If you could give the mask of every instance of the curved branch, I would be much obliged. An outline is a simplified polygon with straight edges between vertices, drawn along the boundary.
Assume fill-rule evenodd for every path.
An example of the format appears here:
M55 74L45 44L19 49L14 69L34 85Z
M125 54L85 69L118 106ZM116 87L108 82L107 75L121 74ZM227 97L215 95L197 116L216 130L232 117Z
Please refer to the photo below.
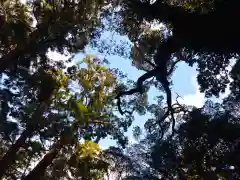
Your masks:
M181 61L179 58L177 61L176 59L175 63L174 61L170 69L167 74L169 76L173 71L177 63Z
M162 139L164 135L164 133L161 123L167 118L169 114L169 110L168 109L161 119L157 121L158 124L161 130L161 137L160 138Z
M136 88L133 89L129 90L130 91L121 92L116 96L117 102L118 111L119 111L121 115L126 114L124 113L132 114L132 112L125 110L124 112L121 107L121 96L127 95L131 95L140 91Z
M172 95L171 91L169 87L169 83L166 76L165 76L159 72L158 76L156 76L157 80L161 83L163 88L164 88L167 98L167 110L163 117L158 121L159 126L163 120L164 121L167 118L169 114L171 114L172 124L172 136L174 135L175 129L174 131L175 125L174 110L172 106Z
M154 69L148 72L147 72L140 77L139 78L137 81L137 88L142 95L144 92L143 86L143 82L150 78L154 76L156 76L156 75L158 71L157 67L156 69L155 67Z
M143 94L144 93L143 82L148 79L152 77L157 73L157 69L156 68L152 70L142 75L142 76L138 78L137 83L137 87L130 90L129 91L121 92L116 96L118 109L121 114L122 115L126 113L126 112L129 113L129 111L123 111L121 108L121 100L120 98L125 95L131 95L137 93Z

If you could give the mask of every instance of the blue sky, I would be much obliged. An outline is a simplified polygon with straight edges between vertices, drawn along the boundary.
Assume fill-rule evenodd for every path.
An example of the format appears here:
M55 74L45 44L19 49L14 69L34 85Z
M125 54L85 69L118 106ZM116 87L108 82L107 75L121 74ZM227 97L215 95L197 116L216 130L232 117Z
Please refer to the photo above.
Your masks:
M182 62L177 64L177 67L172 77L173 84L172 88L173 100L174 102L176 95L176 93L180 95L183 99L179 99L179 102L188 105L193 105L197 107L201 107L205 101L204 94L199 92L198 85L196 79L197 72L195 68L189 66ZM89 47L87 47L85 53L94 55L106 58L110 63L110 68L117 68L128 75L128 78L135 81L145 72L137 70L137 69L131 65L131 59L124 58L116 55L108 55L99 53L96 49L92 49ZM118 45L127 41L129 41L125 36L121 36L115 33L105 32L101 39L108 45L113 47L115 44L111 45L111 43L117 43ZM138 125L143 128L144 122L151 116L147 114L143 116L135 115L135 120L132 126ZM160 91L157 91L153 88L151 88L148 94L149 100L150 103L154 101L154 97L159 96ZM115 145L115 143L108 138L100 141L101 148L106 148L110 145ZM66 58L61 55L56 53L57 52L53 52L49 54L52 59L62 59ZM128 135L130 142L134 142L134 139L132 135L132 128L125 134ZM81 60L84 56L83 54L79 54L75 56L75 62ZM226 95L229 91L224 95L220 96L220 99ZM126 50L130 52L130 49L126 49Z
M179 95L183 97L187 95L191 95L193 96L195 95L197 90L193 82L192 78L196 77L196 71L192 68L189 67L184 64L179 64L177 69L174 74L172 78L174 85L172 86L172 90L173 92L177 92ZM122 72L127 73L128 77L129 78L136 81L138 77L142 76L142 72L138 71L135 67L131 66L131 62L129 59L125 59L118 57L110 57L109 59L111 63L111 67L119 68ZM144 123L149 117L149 115L139 116L140 115L135 115L135 119L133 123L133 126L140 125L138 126L143 127ZM153 101L155 97L159 95L159 92L157 91L153 88L151 88L148 94L149 96L149 102ZM105 148L113 143L109 140L101 140L100 145L104 148ZM132 131L132 128L130 128L128 133L129 139L130 141L134 141L131 131Z
M178 63L177 68L172 77L173 83L172 90L173 94L178 93L184 99L183 103L190 105L195 105L199 107L204 104L204 95L198 92L198 88L196 80L196 76L197 72L196 72L195 68L190 67L183 63ZM128 78L136 81L138 77L140 77L143 73L143 71L140 71L131 65L131 60L127 59L114 55L105 57L110 61L110 68L117 68L128 75ZM133 126L139 125L143 128L144 123L149 117L149 115L140 116L135 114L135 120ZM155 90L154 88L151 88L148 94L150 103L154 101L154 97L158 96L160 92ZM111 145L116 144L112 141L108 139L100 141L101 147L105 148ZM54 59L62 59L62 56L54 52L50 56ZM87 49L87 53L94 54L98 56L102 55L95 50ZM75 58L76 62L85 56L82 54L78 54ZM131 133L132 129L130 128L128 134L130 141L134 141Z
M197 72L195 67L190 67L182 62L177 64L177 67L172 77L173 85L172 84L173 103L176 97L176 93L180 95L183 99L179 99L179 102L187 105L193 105L197 107L202 107L206 100L203 93L200 93L196 78ZM135 81L145 72L137 70L137 69L131 65L131 59L120 57L116 55L107 56L102 54L98 53L99 52L88 47L86 51L100 56L104 56L111 63L110 66L112 68L117 68L128 75L128 78ZM129 41L126 36L121 36L115 33L105 32L103 36L103 39L110 43L110 44L115 41L116 45L125 41ZM132 127L137 125L143 127L145 121L150 117L149 113L143 116L140 116L136 114ZM151 88L149 92L148 91L149 103L154 102L154 97L159 96L159 92L155 88ZM108 139L100 141L101 148L106 148L110 145L114 145L115 143ZM132 135L132 128L125 134L128 135L130 142L134 143L135 141ZM219 101L229 93L228 89L225 94L220 95L220 99L212 98L210 100Z
M188 103L190 106L191 100L195 101L197 106L202 105L203 101L203 95L201 95L197 94L197 88L195 83L194 85L194 79L196 76L196 71L192 68L183 63L179 63L178 67L174 73L173 77L172 78L174 84L172 88L173 93L177 92L178 94L184 98L184 96L190 96L190 98L189 102ZM107 56L106 58L111 62L110 67L115 68L119 68L122 72L127 73L129 79L131 79L135 81L143 74L143 72L138 70L134 67L131 64L131 60L129 59L125 59L118 56ZM132 127L138 125L143 128L144 123L150 116L148 115L140 116L136 114L135 117ZM149 98L149 102L153 102L154 101L154 97L158 96L160 92L155 90L154 88L151 88L148 94ZM115 142L109 139L99 141L102 148L106 148L110 145L115 145ZM130 142L134 142L134 139L131 132L132 132L132 128L131 127L127 133L126 133L129 137ZM94 54L98 52L95 51L91 51L90 49L90 52ZM83 56L81 54L79 58Z
M194 67L190 67L184 63L178 63L177 68L172 77L173 83L172 89L173 97L173 102L177 92L183 99L179 99L179 102L188 105L193 105L197 107L201 107L204 103L206 99L205 98L203 93L200 93L196 79L197 73L196 69ZM136 81L138 77L139 77L144 73L140 71L131 65L131 60L115 56L110 56L106 58L111 62L111 67L118 68L122 71L122 72L127 73L128 77L129 78ZM135 119L132 126L134 126L138 125L143 128L144 122L151 116L147 114L143 116L135 115ZM160 92L155 90L154 88L151 88L148 94L149 99L149 103L154 101L154 97L158 96ZM102 148L106 148L110 145L115 145L115 142L112 141L108 139L107 139L99 141ZM131 127L127 133L126 133L128 136L131 143L134 143L135 141L132 135L132 129ZM227 93L223 95L221 95L220 99L226 96ZM213 100L217 100L218 99L210 98Z
M177 68L172 77L173 83L174 84L172 87L173 97L177 92L184 99L183 102L188 105L194 105L199 107L203 105L204 101L204 95L198 91L198 87L196 81L196 77L197 71L193 68L189 67L183 63L179 63ZM127 73L128 77L133 80L137 80L138 77L142 75L142 72L131 66L131 60L129 59L122 58L118 56L105 56L111 63L110 67L119 68L122 72ZM115 41L121 44L121 43L125 41L129 41L126 36L119 36L118 34L107 31L104 32L103 38L107 43L111 43ZM145 122L149 116L148 115L142 116L136 115L135 120L132 126L139 125L143 126ZM53 59L58 60L63 60L69 58L59 54L55 52L49 52L49 56ZM158 96L160 93L153 89L155 88L151 88L148 94L150 104L154 99L154 97ZM114 143L107 139L100 142L101 146L105 148ZM103 54L99 54L97 51L87 47L87 53L92 53L98 55L103 56ZM76 62L77 61L83 58L83 54L78 54L75 58ZM128 134L131 142L133 139L131 133L131 129L130 127ZM26 0L20 0L25 4ZM107 22L111 26L111 22Z
M191 105L195 105L199 107L203 105L204 101L204 95L198 92L198 87L196 81L196 75L197 73L195 69L190 67L183 63L179 63L177 68L172 77L173 83L172 89L173 97L173 102L177 92L185 100L182 100L184 104ZM144 72L138 70L131 65L131 59L124 58L116 55L107 56L98 52L98 51L87 47L86 52L89 53L94 54L98 56L104 56L111 63L110 66L112 68L117 68L128 75L128 78L136 81ZM105 32L102 38L105 41L110 44L114 42L118 44L124 41L129 41L125 36L121 36L115 33L113 34L110 32ZM149 115L140 116L136 114L135 116L135 120L133 123L132 127L137 125L143 128L144 122L151 116ZM154 101L154 97L159 96L159 92L155 88L151 88L148 94L149 100L150 103ZM106 148L110 145L114 145L115 143L108 139L100 141L101 148ZM132 128L126 133L128 135L130 142L134 142L134 139L132 135ZM75 59L81 59L84 55L80 54L75 57ZM130 52L130 48L126 50Z

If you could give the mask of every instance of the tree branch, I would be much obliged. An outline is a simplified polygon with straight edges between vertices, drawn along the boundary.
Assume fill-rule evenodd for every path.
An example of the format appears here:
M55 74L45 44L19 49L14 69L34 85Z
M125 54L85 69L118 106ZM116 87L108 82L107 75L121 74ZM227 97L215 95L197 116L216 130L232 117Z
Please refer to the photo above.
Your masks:
M124 112L121 107L121 97L125 95L131 95L140 91L136 88L133 89L129 90L130 91L121 92L116 96L117 102L118 111L119 111L121 115L126 114L124 113L132 114L132 112L125 110Z
M175 21L180 17L176 15L183 14L183 15L187 14L185 9L184 8L171 6L166 3L164 3L160 0L157 0L155 3L151 4L148 2L142 2L139 0L127 0L126 3L132 11L138 14L141 14L141 16L146 18L150 20L152 20L156 18L161 19L161 21Z
M155 69L152 70L144 74L140 77L138 78L137 83L137 87L130 90L129 91L121 92L116 96L118 109L122 116L125 112L129 113L129 111L123 111L121 108L121 100L120 98L125 95L131 95L137 93L143 94L144 93L143 84L144 81L154 76L155 76L155 75L157 71L156 67Z
M170 69L167 74L169 76L173 71L177 63L181 61L179 58L177 61L176 59L175 63L174 61Z

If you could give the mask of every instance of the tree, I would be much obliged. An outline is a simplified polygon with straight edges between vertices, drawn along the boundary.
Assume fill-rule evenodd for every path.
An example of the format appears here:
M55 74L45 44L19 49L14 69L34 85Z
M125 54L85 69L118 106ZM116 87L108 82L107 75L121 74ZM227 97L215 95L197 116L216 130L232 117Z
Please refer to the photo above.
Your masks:
M41 84L42 85L40 89L38 98L39 102L37 103L37 107L36 111L32 114L31 113L32 116L29 121L26 128L21 134L19 138L14 142L6 153L2 158L0 162L3 165L1 166L6 165L1 170L1 177L5 173L7 169L16 159L16 155L20 147L24 146L25 142L27 138L31 138L34 134L34 132L39 128L39 124L41 128L41 119L44 113L48 108L49 104L51 104L51 99L53 95L55 89L57 89L61 87L55 87L58 85L54 78L46 72L46 73L43 74L43 78ZM48 85L47 89L46 85Z
M71 118L71 117L75 119L66 127L60 135L59 140L57 140L50 150L36 166L24 179L30 179L34 177L39 177L44 175L46 169L53 161L58 154L61 149L65 149L71 156L71 151L73 151L72 146L75 146L79 138L94 139L97 143L101 138L105 138L107 135L111 135L116 137L120 142L122 137L121 125L118 125L118 118L113 114L112 107L114 105L112 102L115 92L111 90L116 88L116 78L113 73L107 69L103 66L99 65L101 63L99 60L88 57L84 60L89 68L82 68L71 74L72 78L71 80L75 80L83 86L78 91L77 95L77 99L69 97L69 102L65 104L60 103L59 105L64 107L65 106L64 110L73 111L74 114L67 118ZM67 110L68 105L71 109ZM57 104L54 106L58 106Z
M14 1L1 1L4 22L1 28L1 45L3 49L1 53L1 62L0 67L2 72L7 69L11 69L18 65L28 68L33 63L35 66L46 63L46 54L49 49L57 51L63 55L66 51L71 54L83 50L84 47L98 24L99 19L96 18L98 13L105 4L103 1L89 1L86 3L82 3L82 1L47 1L43 0L31 1L25 5L18 0ZM13 14L7 13L12 12Z
M179 60L185 61L192 66L194 62L197 63L199 73L198 80L202 92L206 92L207 97L213 95L218 96L219 92L224 92L229 81L229 76L225 67L229 65L231 57L237 61L239 57L235 54L238 53L237 43L240 42L237 40L238 34L235 28L230 28L227 24L225 25L226 29L218 26L217 24L222 24L224 18L229 24L234 24L234 17L231 16L236 12L235 8L239 6L237 1L231 1L227 3L220 1L215 1L211 4L215 7L214 11L207 14L203 14L197 11L191 13L186 11L183 7L178 7L167 4L162 1L157 1L151 5L146 2L134 1L123 1L122 8L120 11L120 15L123 19L122 23L125 24L117 29L121 34L128 34L130 40L142 44L139 46L144 46L143 52L145 53L147 46L146 44L152 44L148 41L143 44L141 43L143 35L149 32L149 24L154 23L164 23L167 28L158 30L158 35L163 37L155 39L156 44L150 52L158 47L159 43L163 49L165 43L166 35L172 38L166 38L173 43L169 48L172 48L173 57L176 57L175 53L180 53L183 55ZM228 36L226 40L220 35L225 33L233 35L231 37ZM172 35L168 32L173 32L173 37ZM146 61L146 56L143 60ZM224 14L220 12L225 12Z
M236 154L239 147L239 116L229 114L229 109L224 110L222 105L213 103L209 101L201 108L194 108L179 119L181 122L176 131L175 137L173 138L166 132L163 138L157 127L155 127L154 131L149 131L147 124L153 121L158 121L156 116L154 120L150 119L146 122L145 126L146 130L143 138L138 143L131 146L126 151L115 154L115 162L119 162L118 158L127 159L126 163L127 169L126 167L122 173L121 169L117 169L119 173L124 174L123 179L140 179L142 180L151 178L152 179L177 179L181 180L186 179L239 179L239 156Z
M209 9L208 13L205 13L196 8L193 12L188 12L184 6L187 5L193 6L188 1L184 1L180 6L175 6L162 1L157 1L151 5L146 1L132 0L134 1L121 1L119 10L114 21L118 18L123 25L114 29L122 34L127 34L130 39L133 43L132 54L133 62L138 68L147 72L138 78L136 87L128 91L121 92L117 98L119 98L124 95L130 95L134 93L143 93L143 82L152 77L157 79L149 82L166 91L168 108L163 118L172 115L172 128L174 133L175 120L174 119L174 109L172 105L172 100L169 79L178 62L183 61L192 66L195 64L199 73L197 78L200 86L200 91L205 93L206 97L214 96L219 97L219 94L225 92L227 86L230 84L231 88L238 89L238 80L234 79L233 83L230 83L230 74L227 68L233 59L238 65L238 40L236 40L238 36L234 28L221 28L222 22L230 23L234 21L234 12L239 12L235 8L239 6L235 0L228 3L218 1L210 2L206 1L206 3L214 7L214 10ZM153 31L150 25L164 23L165 27ZM232 36L226 39L220 35L224 32L229 32ZM114 13L118 10L109 10L106 14L108 15L109 11ZM123 113L120 107L119 109L120 113Z
M4 85L19 91L18 93L14 94L6 89L1 92L3 96L7 94L7 99L3 99L2 104L2 118L6 120L9 113L17 120L19 119L22 124L12 122L7 120L3 124L2 128L6 136L15 131L15 138L19 135L18 127L22 125L25 129L15 143L15 140L10 144L10 148L2 158L0 163L6 167L1 169L1 176L5 173L7 168L16 160L18 152L21 147L28 146L27 139L40 133L40 139L57 137L64 127L66 122L59 124L61 128L57 130L56 134L50 131L45 130L46 126L50 126L52 122L46 123L42 123L42 117L49 121L50 116L54 120L56 115L49 112L54 110L50 105L55 104L54 99L57 92L65 96L67 94L58 91L67 86L68 76L62 75L60 70L56 72L55 68L65 69L63 62L56 63L49 59L46 54L49 49L58 51L63 54L66 50L70 53L74 53L83 49L88 39L94 36L93 31L98 24L98 20L94 14L98 13L104 3L94 1L83 4L79 1L75 2L69 1L62 2L54 1L49 2L41 1L30 2L26 5L22 4L18 1L13 2L9 1L2 1L2 16L3 22L1 26L1 39L2 52L1 53L1 72L5 72L8 77ZM10 103L18 105L18 109L9 109L8 100ZM99 139L109 131L103 132L99 130ZM62 110L56 109L63 112L62 117L57 118L66 118L66 113ZM111 128L115 136L122 137L118 133ZM36 26L32 25L32 20L36 20ZM47 112L50 113L49 117L43 117ZM24 93L29 90L31 93ZM51 133L50 137L46 134ZM9 15L7 12L13 12ZM53 66L49 65L54 62ZM18 80L21 80L19 85ZM103 130L106 128L104 125Z
M60 132L65 128L66 118L67 113L60 109L55 109L51 107L55 102L56 95L61 94L62 98L66 98L66 92L61 92L61 89L67 87L68 76L64 75L62 71L56 71L58 68L63 70L67 62L53 62L47 55L48 49L56 50L62 54L66 52L71 54L82 50L86 44L90 37L95 38L92 33L98 24L98 19L96 15L106 3L101 1L94 1L83 3L80 1L66 1L62 2L58 1L35 1L24 4L18 1L1 1L1 43L1 58L0 65L1 73L4 72L7 77L3 85L5 86L1 92L2 98L1 118L5 121L1 124L4 134L4 139L9 149L1 159L1 164L5 166L1 170L0 177L4 174L14 174L12 169L7 172L7 170L15 161L19 162L18 155L22 147L28 149L28 143L40 146L38 150L42 151L45 149L31 138L38 135L42 139L51 140L58 137ZM56 126L52 130L59 128L55 133L46 130L46 126L51 126L52 122ZM60 116L56 117L56 113L51 113L55 110L63 112ZM8 115L18 121L17 123L9 121ZM60 118L63 121L57 125L55 120ZM16 105L17 109L9 107L9 103ZM116 136L121 136L112 129ZM24 152L21 156L29 155ZM16 95L11 91L17 91ZM12 142L8 143L9 137ZM21 133L20 128L24 129ZM15 138L19 136L15 142ZM31 160L31 156L27 159ZM35 21L35 26L32 22ZM48 121L53 119L53 122Z
M220 105L216 103L216 110L208 108L211 113L216 111L220 114L209 117L205 117L201 110L192 111L198 114L199 118L196 115L195 120L199 119L199 124L215 119L215 121L207 125L209 136L205 139L203 144L193 145L193 150L199 146L210 153L214 153L211 147L205 147L205 143L219 143L223 146L228 140L224 139L225 142L218 142L219 136L224 137L221 133L217 132L217 128L227 125L232 131L227 130L235 140L239 135L234 136L235 128L238 129L238 125L231 122L225 122L231 119L235 119L236 123L238 122L236 117L239 113L237 109L239 97L239 81L237 69L239 63L238 56L238 42L239 33L235 33L236 28L230 28L227 24L223 29L216 24L221 24L225 20L229 23L234 22L233 12L237 12L239 5L237 1L232 1L228 2L222 1L203 1L214 8L214 10L208 9L208 13L194 7L189 7L188 1L183 1L179 8L159 1L151 5L147 2L134 0L132 1L122 1L118 16L113 20L124 25L117 27L113 27L119 32L127 35L134 44L132 51L134 64L141 70L150 71L155 65L153 61L153 57L156 53L158 45L162 47L167 46L167 39L164 35L173 33L173 37L169 38L174 44L170 44L169 48L172 48L172 56L169 60L169 69L174 64L182 60L192 66L195 62L199 73L198 81L201 88L200 90L205 93L207 97L218 96L220 92L224 92L228 84L233 93L225 100L225 104ZM151 111L154 111L155 118L148 121L146 130L149 134L143 143L156 143L157 150L165 147L168 155L164 156L165 151L160 155L161 160L157 165L166 166L170 163L169 172L163 169L156 169L167 178L173 179L173 177L186 178L181 167L177 167L177 165L181 166L181 163L177 164L176 162L181 160L182 156L178 161L177 154L178 156L177 148L182 148L180 142L175 138L173 139L168 136L170 123L165 117L166 121L161 121L164 113L164 109L159 105L150 106ZM178 119L184 120L190 113L188 108L177 103L173 105L176 113L183 112L187 116L180 116ZM218 175L207 168L200 172L195 173L195 178L203 177L204 179ZM150 24L158 24L163 21L167 25L163 29L151 31ZM220 147L217 158L222 159L221 153L230 149L232 147ZM230 74L228 67L233 57L235 63ZM232 34L224 39L220 34L228 31ZM139 91L132 89L124 93L127 95ZM189 13L182 7L193 8L193 12ZM185 130L192 132L199 132L192 127ZM212 140L210 136L212 130L216 139ZM204 158L209 155L199 153L199 157ZM129 163L137 163L141 157L138 156L135 161ZM226 109L225 114L221 110L222 106ZM230 83L229 76L233 77L233 81ZM132 178L137 180L137 176L133 174ZM228 177L233 176L234 172L232 171ZM198 167L202 165L199 160ZM131 169L124 172L128 174ZM194 172L198 170L195 166ZM218 122L221 118L224 121ZM159 155L158 150L155 155ZM224 156L228 157L227 152ZM238 172L237 168L233 171ZM137 148L132 151L136 152ZM209 160L207 163L212 164ZM227 114L231 111L231 115ZM169 158L173 162L169 162ZM227 167L226 171L230 171ZM190 138L194 135L189 135Z
M123 133L131 123L131 117L128 119L119 118L115 115L113 110L114 104L113 100L116 94L117 87L119 86L117 82L117 72L111 70L102 65L101 60L91 57L87 57L81 62L79 66L73 66L68 68L68 72L64 74L62 70L54 70L52 76L58 83L58 89L55 89L52 95L51 101L44 111L44 114L39 114L31 116L33 114L32 109L23 109L29 111L24 115L30 120L26 122L26 130L24 130L18 139L10 148L2 159L2 162L9 162L11 166L9 170L3 174L9 176L17 169L22 169L20 163L28 169L32 161L40 156L44 155L43 159L38 164L28 175L22 178L31 179L32 176L43 177L48 167L57 159L61 159L61 156L71 159L71 157L80 138L92 140L97 142L102 138L104 138L109 135L118 140L118 141L123 147L127 143L126 138ZM70 86L72 83L76 83L80 86L74 91L70 90ZM54 143L50 147L45 149L46 142ZM20 148L24 148L26 151L19 155ZM26 157L31 162L24 162L22 158ZM83 62L88 67L82 68L81 66ZM11 161L17 161L17 165L13 165ZM36 137L40 138L40 142L36 141ZM32 149L38 144L38 149ZM51 84L44 82L44 84L49 86ZM32 155L36 158L31 159ZM52 172L51 167L48 171ZM22 106L28 107L28 104ZM39 87L33 92L37 92L38 88ZM46 154L43 152L50 151ZM65 151L65 155L61 153ZM31 114L26 114L30 111ZM25 132L29 133L27 136ZM30 142L26 141L28 138ZM19 144L19 139L21 140Z
M69 1L33 1L23 4L18 0L12 1L0 1L0 56L1 84L0 91L1 109L0 114L1 164L0 175L6 179L42 179L101 179L110 174L116 179L213 179L219 178L236 179L235 173L239 171L239 160L237 152L239 133L239 72L238 47L239 41L238 28L235 24L235 17L238 13L239 2L232 0L228 2L218 0L212 1L205 0L193 1L157 1L150 5L148 1ZM217 96L230 85L231 94L219 104L208 102L201 108L188 107L177 102L172 103L171 86L171 76L180 60L192 66L197 64L199 88L208 97ZM51 50L64 54L72 55L83 50L88 42L100 51L109 53L113 52L132 59L133 65L146 73L138 79L136 85L131 82L122 83L123 76L118 71L105 67L104 62L97 58L87 57L77 65L69 65L73 58L56 62L46 55ZM126 148L127 138L124 134L134 119L132 113L136 110L141 116L147 112L152 114L152 118L145 123L144 138L124 151L120 147ZM104 30L116 31L127 36L133 44L130 56L126 50L129 46L125 43L111 47L107 44L101 42L100 35ZM158 90L167 92L167 107L160 95L156 104L148 104L147 91L153 84ZM118 141L120 148L112 147L105 151L101 151L97 143L108 135ZM130 95L137 92L141 94L127 99L119 99L123 95ZM164 23L164 27L154 30L150 27L154 24ZM120 118L115 111L116 105L124 116ZM141 135L141 129L136 126L134 135ZM229 70L231 58L236 62ZM109 20L113 21L110 25L102 25ZM38 162L33 168L32 162ZM224 32L230 35L223 37ZM117 97L117 105L113 100Z

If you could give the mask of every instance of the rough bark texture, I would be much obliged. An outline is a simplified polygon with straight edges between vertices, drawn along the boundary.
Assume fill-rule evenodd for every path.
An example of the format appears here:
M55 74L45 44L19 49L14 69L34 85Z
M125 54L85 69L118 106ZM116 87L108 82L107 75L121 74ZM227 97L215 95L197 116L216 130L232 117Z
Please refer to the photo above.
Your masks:
M31 179L39 180L43 177L48 166L51 164L58 154L59 150L60 150L61 146L60 144L55 144L57 145L44 156L44 157L37 165L27 176L22 179L25 180L33 180Z
M44 103L42 103L37 111L33 116L31 122L35 122L33 124L29 125L25 131L23 131L21 135L17 140L10 148L0 161L0 177L3 177L6 172L10 166L14 163L15 159L16 159L17 153L21 147L25 144L27 138L32 136L34 132L35 131L39 121L38 121L42 116L47 107L48 106Z

